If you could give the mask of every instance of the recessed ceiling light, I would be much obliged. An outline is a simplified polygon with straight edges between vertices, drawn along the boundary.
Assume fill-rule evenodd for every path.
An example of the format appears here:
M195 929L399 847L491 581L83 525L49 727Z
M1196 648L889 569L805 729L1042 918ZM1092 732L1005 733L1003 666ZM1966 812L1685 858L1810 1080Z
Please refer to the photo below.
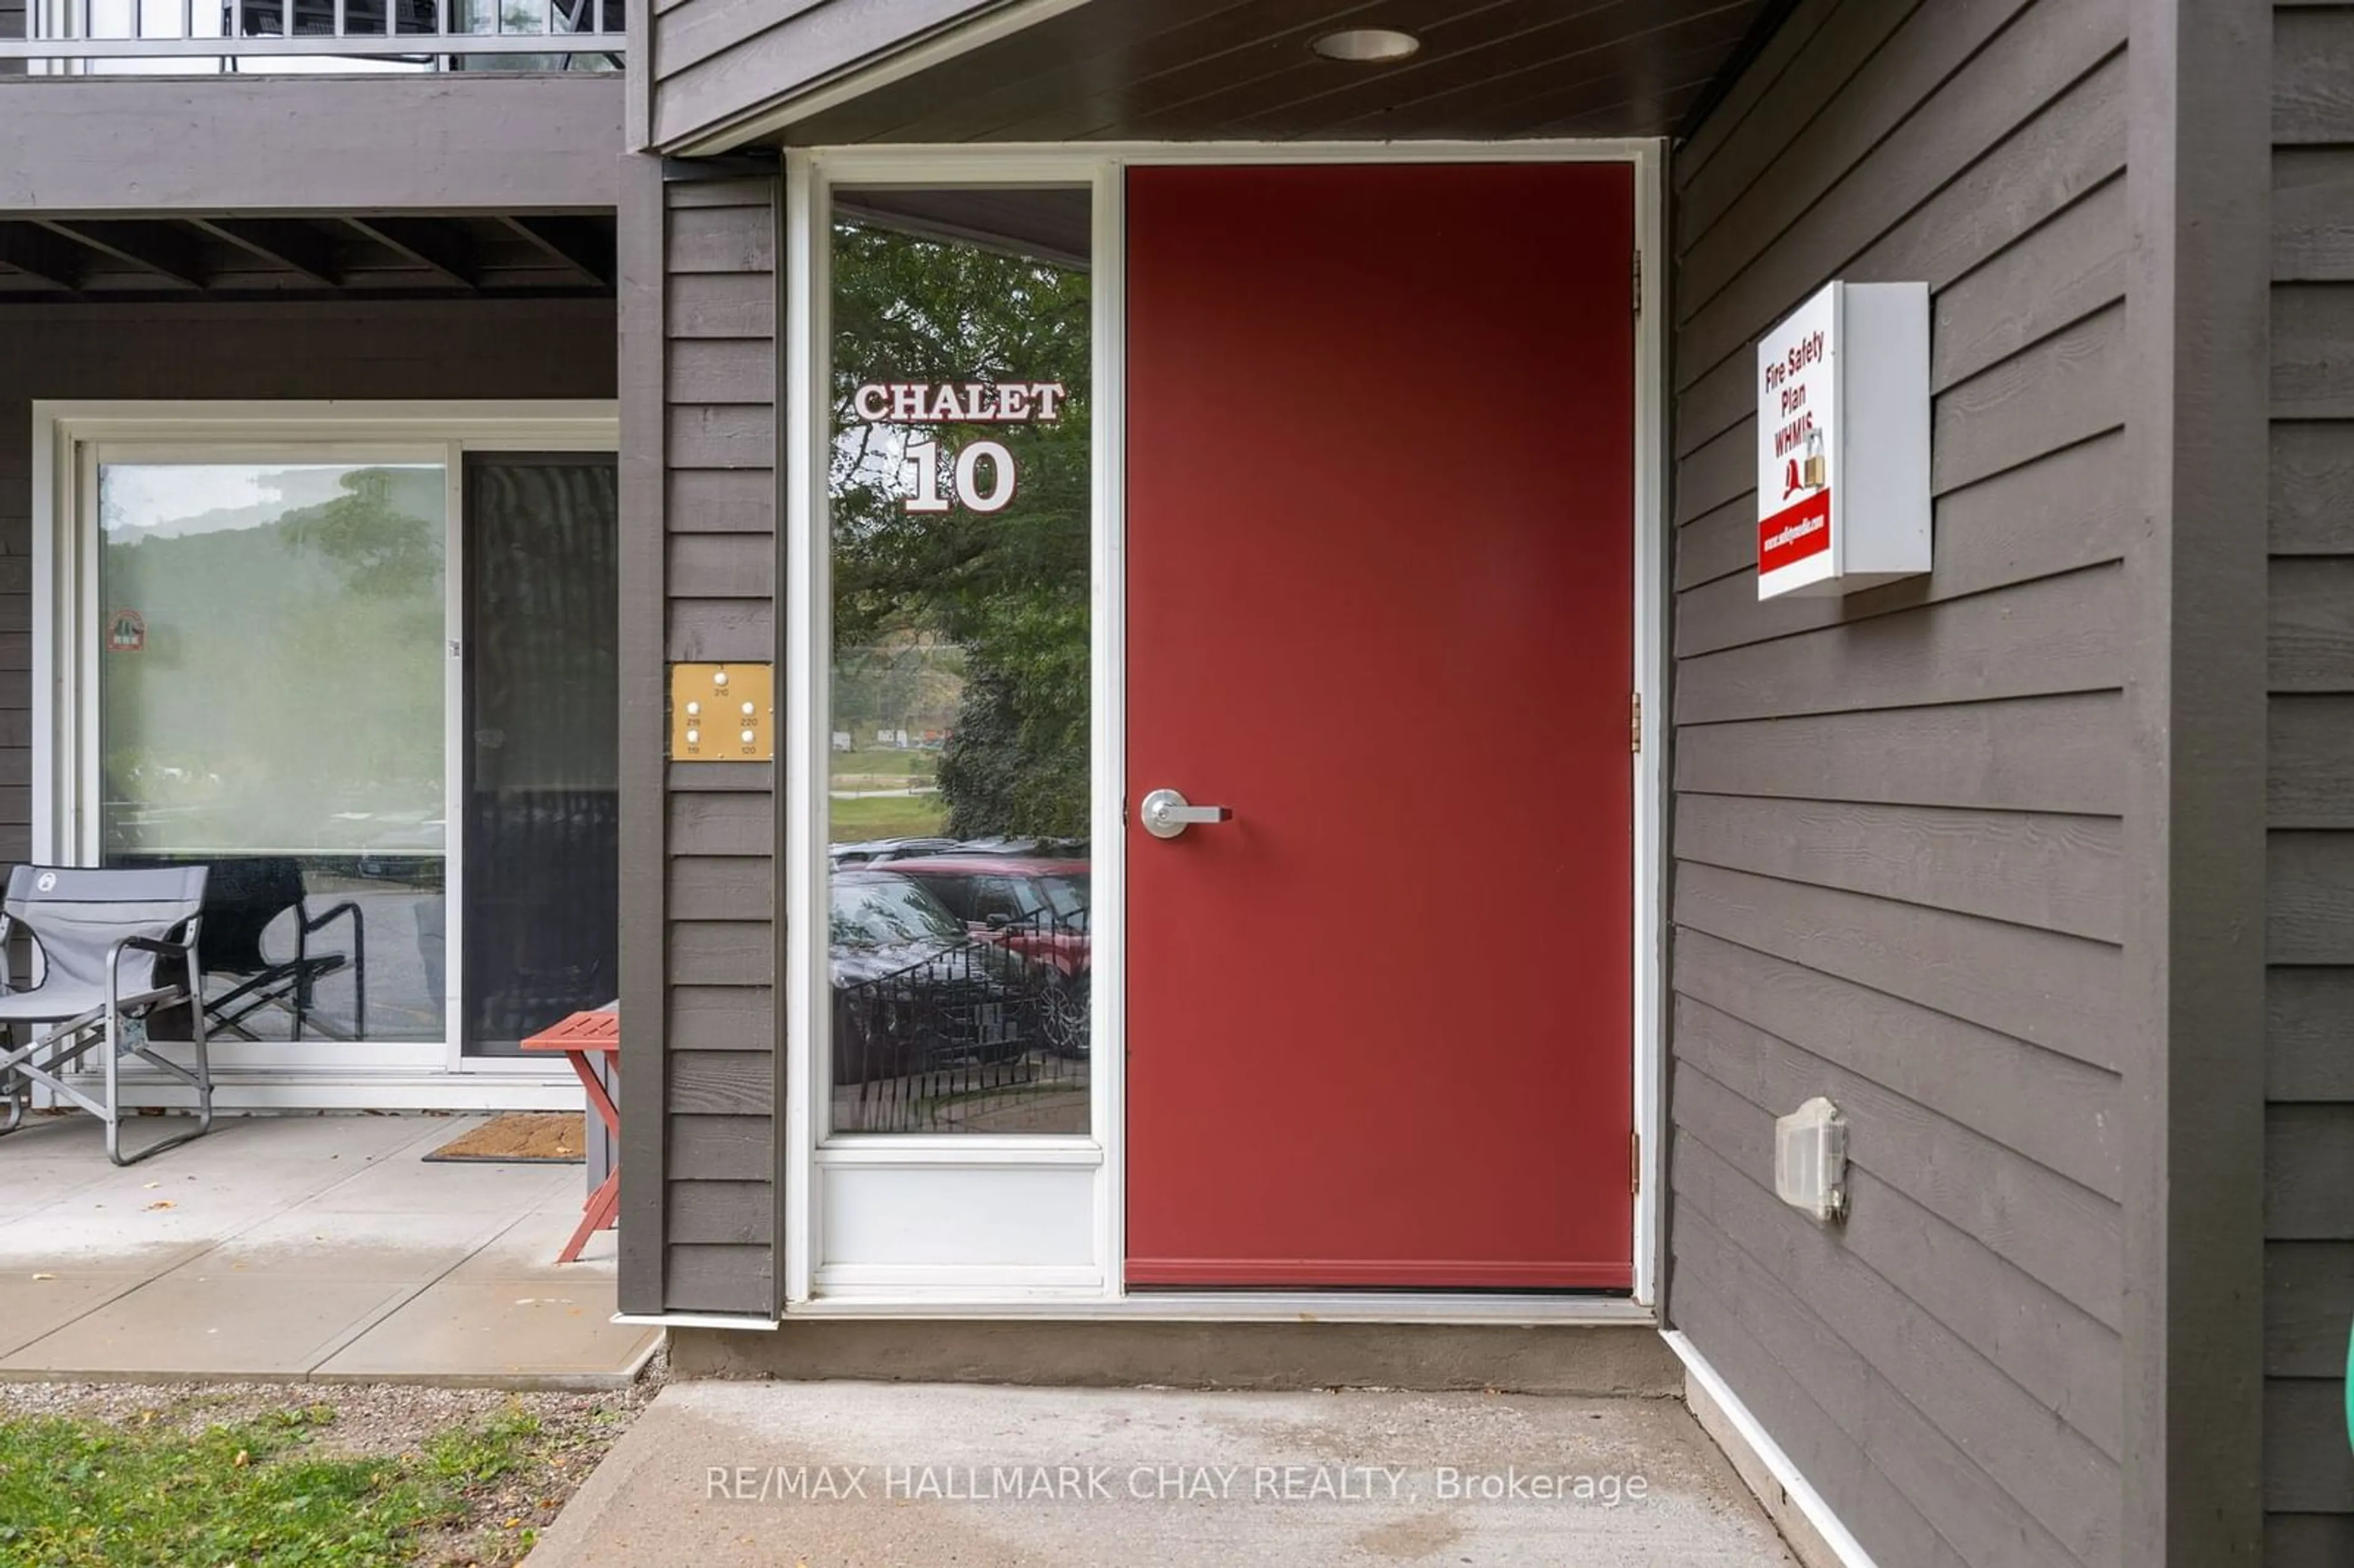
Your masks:
M1356 28L1335 31L1318 37L1311 43L1312 51L1327 58L1355 63L1380 63L1405 59L1418 51L1421 41L1414 35L1394 29Z

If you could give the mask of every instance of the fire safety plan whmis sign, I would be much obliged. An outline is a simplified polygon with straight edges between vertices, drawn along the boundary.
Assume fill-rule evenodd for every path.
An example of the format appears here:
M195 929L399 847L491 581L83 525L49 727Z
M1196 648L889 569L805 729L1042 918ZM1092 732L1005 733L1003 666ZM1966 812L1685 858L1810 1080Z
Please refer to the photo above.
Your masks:
M1928 571L1931 565L1929 346L1929 296L1926 283L1832 282L1760 341L1758 362L1758 598L1840 594Z

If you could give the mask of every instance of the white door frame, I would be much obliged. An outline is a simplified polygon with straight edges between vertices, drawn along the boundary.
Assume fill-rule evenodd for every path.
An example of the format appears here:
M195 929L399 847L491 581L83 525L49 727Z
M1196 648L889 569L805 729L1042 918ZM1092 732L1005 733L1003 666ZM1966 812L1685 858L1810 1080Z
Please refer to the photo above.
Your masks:
M1636 244L1647 262L1628 284L1637 319L1634 399L1634 672L1646 742L1633 753L1633 1125L1637 1132L1633 1299L1638 1309L1655 1302L1663 1225L1664 948L1667 515L1664 502L1663 143L1649 139L1505 143L963 144L811 149L785 154L785 597L782 640L787 775L782 862L787 933L784 1297L787 1313L897 1314L949 1311L1182 1315L1187 1302L1167 1291L1131 1298L1124 1287L1124 171L1144 165L1609 162L1629 164L1636 180ZM1087 185L1095 190L1092 668L1093 869L1092 1136L1085 1139L858 1138L854 1148L822 1147L814 1130L831 1021L822 932L828 863L821 767L830 737L831 607L825 527L830 429L829 189L852 184ZM968 1170L1092 1167L1093 1264L1086 1269L914 1268L821 1276L827 1169L855 1165ZM1384 1298L1382 1318L1482 1315L1461 1298ZM1610 1316L1609 1308L1564 1298L1560 1315ZM1310 1293L1284 1298L1344 1304L1351 1293Z
M93 646L98 615L92 510L95 453L103 446L176 461L399 457L444 464L446 489L445 627L463 624L462 473L467 453L500 451L618 451L618 410L611 401L37 401L33 406L33 570L32 856L39 863L94 863L98 730ZM321 1043L217 1041L213 1047L217 1104L228 1108L565 1108L578 1105L578 1086L558 1062L464 1056L457 1020L463 982L463 846L459 834L447 842L446 1032L441 1041L325 1045ZM445 799L454 832L464 791L463 660L445 661ZM192 1091L157 1072L125 1072L126 1102L176 1107L193 1104Z

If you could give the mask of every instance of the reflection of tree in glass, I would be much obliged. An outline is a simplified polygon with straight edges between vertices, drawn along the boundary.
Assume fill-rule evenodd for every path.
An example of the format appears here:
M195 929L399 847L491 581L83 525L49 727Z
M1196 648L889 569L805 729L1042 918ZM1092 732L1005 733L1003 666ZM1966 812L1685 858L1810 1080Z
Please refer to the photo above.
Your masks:
M839 646L834 652L833 725L862 739L877 730L946 731L953 727L968 673L964 650L929 631L899 630L868 647Z
M832 477L835 655L859 666L853 651L905 645L912 634L930 633L963 648L967 678L938 776L953 834L1081 835L1088 823L1089 281L1086 272L993 250L843 222L834 228L833 293L836 441ZM933 426L918 431L859 424L849 397L864 382L937 384L1061 381L1068 395L1055 423ZM1013 503L998 513L907 514L900 449L910 433L938 440L945 465L967 441L991 439L1011 450L1020 484Z
M291 556L340 579L335 588L285 607L282 631L292 676L280 698L286 715L318 734L335 725L365 726L371 765L356 778L328 765L315 768L319 785L339 790L348 810L441 812L444 701L441 639L447 614L442 599L446 526L441 470L360 469L342 476L343 497L284 515L281 541Z
M346 567L345 582L353 594L378 598L408 597L440 580L443 549L441 522L419 514L406 497L396 495L396 471L363 468L340 476L346 494L319 505L289 512L283 519L281 538L290 551L313 551Z
M111 609L136 609L149 628L143 652L102 654L101 690L110 816L109 848L196 848L260 845L306 849L365 843L398 829L426 839L443 812L443 470L424 465L346 471L334 476L343 494L308 506L260 505L233 524L175 533L120 528L102 535L101 591ZM265 497L317 489L260 469L252 482Z

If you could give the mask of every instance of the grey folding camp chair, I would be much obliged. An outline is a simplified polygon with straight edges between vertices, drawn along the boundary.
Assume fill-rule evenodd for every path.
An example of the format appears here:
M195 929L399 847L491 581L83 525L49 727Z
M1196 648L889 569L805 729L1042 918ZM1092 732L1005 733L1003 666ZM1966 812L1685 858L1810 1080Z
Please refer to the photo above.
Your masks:
M24 1118L32 1085L40 1084L104 1121L108 1157L119 1166L134 1162L210 1131L214 1113L202 1007L191 1007L194 1071L154 1050L145 1030L148 1015L202 993L197 939L207 867L80 869L19 865L11 871L0 906L0 1025L7 1031L8 1048L0 1051L0 1100L5 1107L0 1132L14 1131ZM196 1089L199 1117L197 1127L126 1157L121 1149L120 1066L124 1054L133 1054ZM39 983L16 991L8 971L6 946L17 927L25 927L39 951ZM67 1076L94 1049L100 1056L103 1098L93 1098Z

